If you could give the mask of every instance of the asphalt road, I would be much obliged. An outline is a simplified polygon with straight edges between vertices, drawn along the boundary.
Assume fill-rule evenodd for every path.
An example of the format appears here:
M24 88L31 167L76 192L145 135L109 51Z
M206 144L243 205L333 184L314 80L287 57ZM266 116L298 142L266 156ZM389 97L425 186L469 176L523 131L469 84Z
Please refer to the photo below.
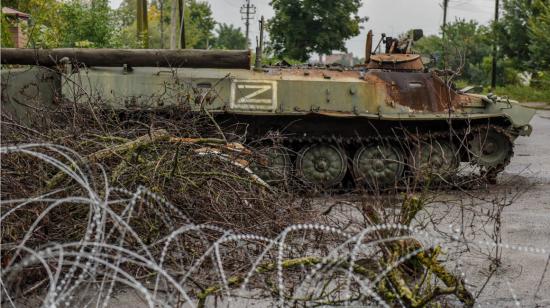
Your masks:
M520 175L525 177L536 183L550 183L550 111L544 110L539 110L532 123L534 130L532 136L528 137L520 137L516 142L515 155L510 165L506 170L504 176L516 175Z
M504 200L507 196L511 201L517 192L520 196L502 211L502 242L514 246L525 246L535 249L546 249L546 255L529 251L521 251L506 249L502 251L502 264L495 272L493 278L485 288L478 301L482 306L499 307L550 307L550 267L548 263L550 256L550 111L539 110L532 123L534 130L531 138L521 137L516 142L515 155L507 169L499 178L499 184L491 188L494 199ZM474 287L479 290L484 282L483 277L487 276L490 263L485 259L472 256L465 261L463 266ZM480 208L488 208L490 204L485 204Z

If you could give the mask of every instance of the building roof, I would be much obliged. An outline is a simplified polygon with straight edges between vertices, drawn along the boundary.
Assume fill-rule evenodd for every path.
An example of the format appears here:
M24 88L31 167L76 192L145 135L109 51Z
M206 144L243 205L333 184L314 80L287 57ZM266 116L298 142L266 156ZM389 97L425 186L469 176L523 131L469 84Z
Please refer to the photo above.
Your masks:
M11 8L6 7L2 7L2 14L10 16L15 16L19 18L26 19L30 18L30 15L26 13L21 12Z

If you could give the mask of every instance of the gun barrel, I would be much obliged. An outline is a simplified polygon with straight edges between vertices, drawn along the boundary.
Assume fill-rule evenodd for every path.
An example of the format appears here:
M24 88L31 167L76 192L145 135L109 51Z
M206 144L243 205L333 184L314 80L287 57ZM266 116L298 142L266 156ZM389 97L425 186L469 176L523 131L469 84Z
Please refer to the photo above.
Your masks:
M251 54L249 50L230 51L185 49L181 50L153 49L93 49L71 48L47 49L5 48L1 48L1 64L8 64L50 66L54 66L60 64L63 58L74 64L84 64L88 66L116 67L126 65L133 67L167 67L180 68L184 67L191 68L223 68L250 69Z

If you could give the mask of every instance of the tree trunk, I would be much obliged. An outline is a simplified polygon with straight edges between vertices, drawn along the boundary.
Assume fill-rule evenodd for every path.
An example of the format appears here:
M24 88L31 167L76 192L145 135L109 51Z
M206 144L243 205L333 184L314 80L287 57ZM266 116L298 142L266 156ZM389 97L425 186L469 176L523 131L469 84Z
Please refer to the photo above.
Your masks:
M159 0L160 12L160 20L159 24L160 28L160 48L163 49L164 49L164 0Z
M178 12L178 0L172 0L171 6L170 27L170 49L176 49L179 47L177 46L178 40L178 28L179 23Z

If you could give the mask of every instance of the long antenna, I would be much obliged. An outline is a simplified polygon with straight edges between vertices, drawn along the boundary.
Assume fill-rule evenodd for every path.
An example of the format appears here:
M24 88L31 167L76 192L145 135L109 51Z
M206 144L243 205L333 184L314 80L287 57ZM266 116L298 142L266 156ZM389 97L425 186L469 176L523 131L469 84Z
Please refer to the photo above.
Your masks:
M250 40L249 36L250 22L253 18L254 20L254 16L256 13L256 9L255 5L250 5L250 0L246 0L246 4L242 6L240 11L242 20L246 21L245 22L247 45L249 48L250 46Z

